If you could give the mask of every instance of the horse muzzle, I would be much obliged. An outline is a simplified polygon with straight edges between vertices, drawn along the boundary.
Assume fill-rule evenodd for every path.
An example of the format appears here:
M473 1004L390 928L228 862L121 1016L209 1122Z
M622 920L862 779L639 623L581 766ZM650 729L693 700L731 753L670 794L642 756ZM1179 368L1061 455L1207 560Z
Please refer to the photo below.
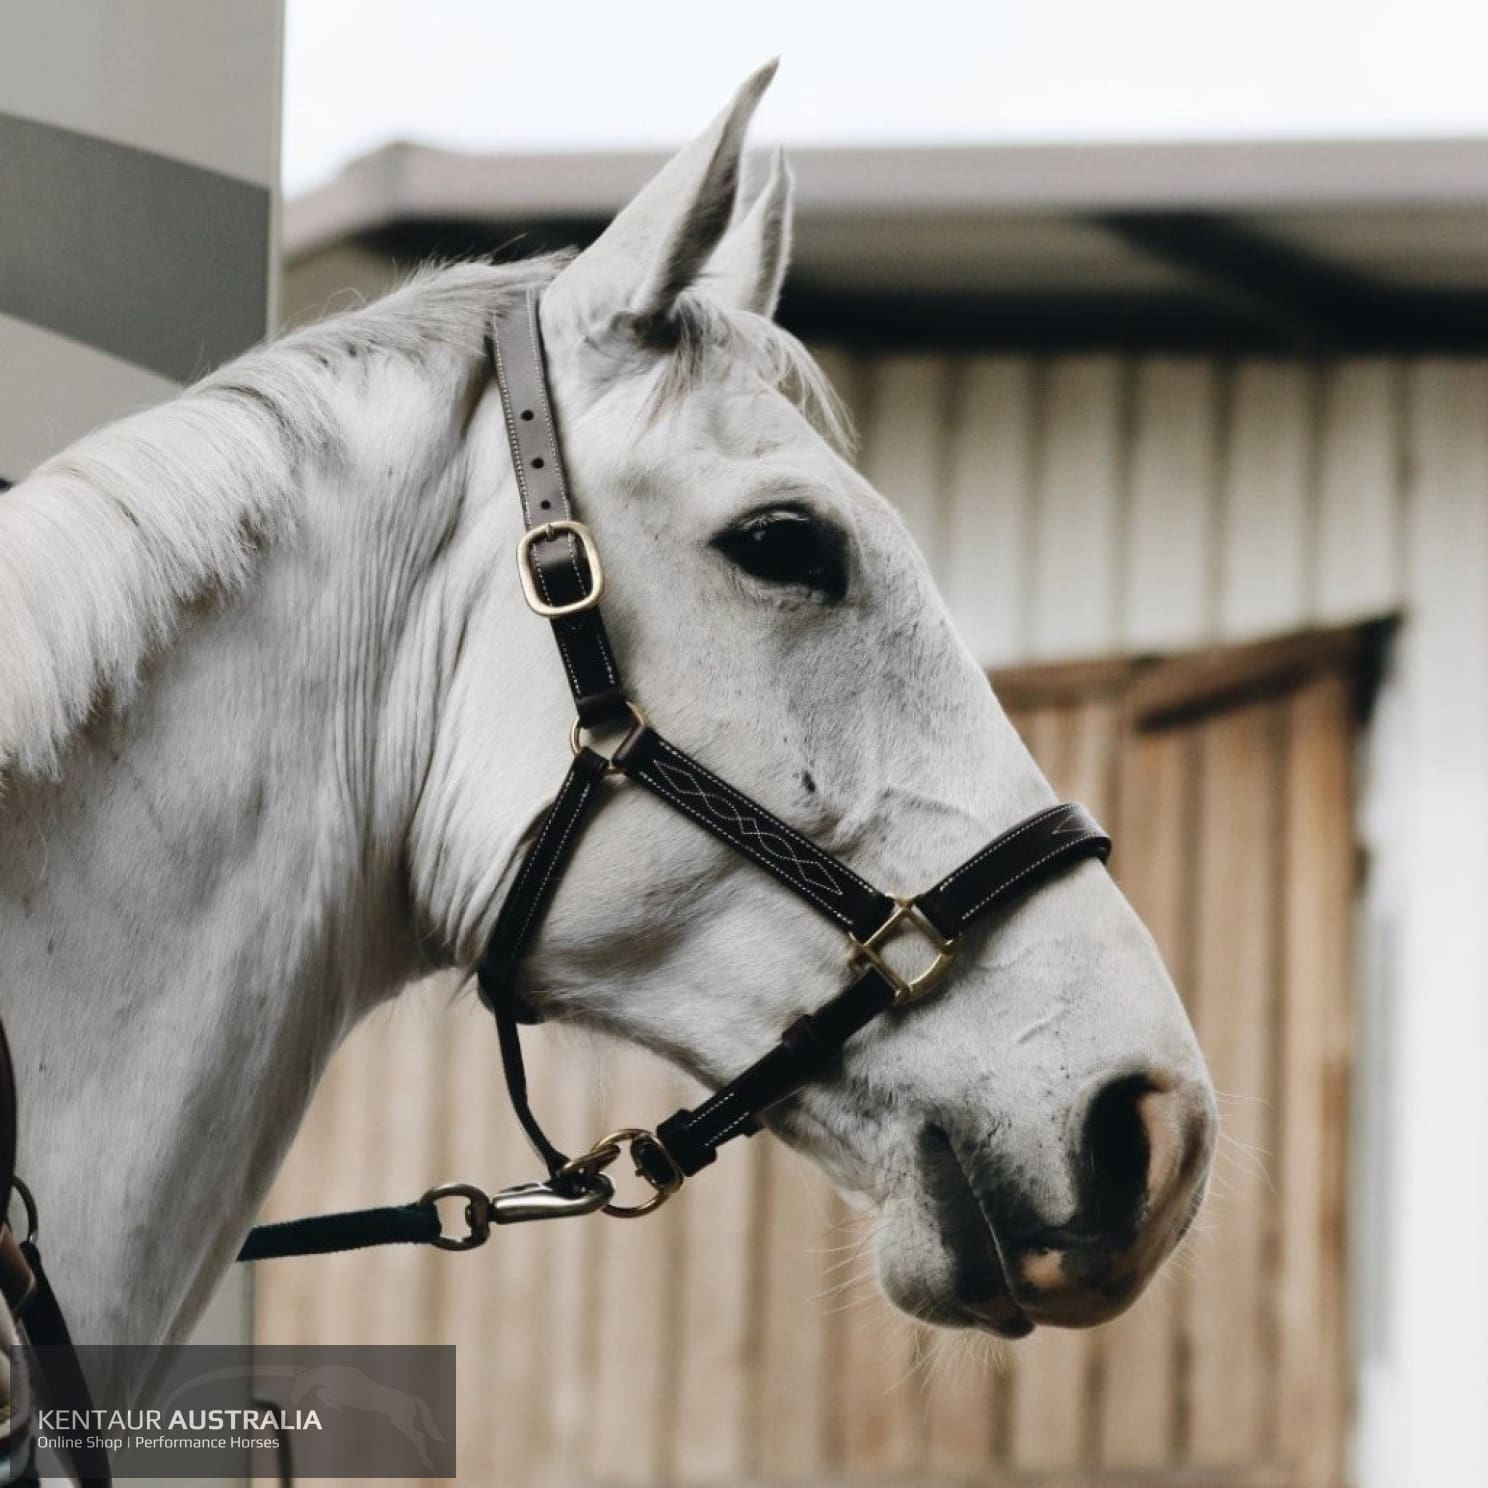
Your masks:
M997 1231L1011 1294L1030 1321L1054 1326L1083 1327L1103 1323L1129 1306L1186 1234L1202 1202L1217 1135L1215 1107L1208 1084L1140 1074L1108 1083L1091 1100L1075 1155L1079 1208L1074 1222L1050 1227L1009 1222Z
M1089 1096L1068 1155L1076 1201L1072 1216L1051 1224L1008 1163L982 1143L961 1142L941 1126L926 1126L920 1138L921 1165L937 1237L935 1246L911 1245L896 1255L891 1228L882 1265L886 1289L902 1307L925 1320L944 1325L978 1327L1005 1337L1022 1337L1036 1326L1093 1327L1127 1309L1188 1231L1202 1201L1217 1134L1214 1100L1207 1082L1152 1072L1105 1081ZM938 1255L934 1265L922 1264L927 1249Z

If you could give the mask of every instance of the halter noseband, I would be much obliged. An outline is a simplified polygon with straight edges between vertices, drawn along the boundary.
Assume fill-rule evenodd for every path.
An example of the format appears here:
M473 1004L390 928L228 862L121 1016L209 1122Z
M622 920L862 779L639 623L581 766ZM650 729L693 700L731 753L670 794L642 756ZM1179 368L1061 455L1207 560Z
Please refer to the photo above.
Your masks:
M714 1160L721 1145L759 1130L762 1113L822 1074L856 1032L887 1008L906 1005L932 992L952 969L963 931L978 919L1081 859L1109 857L1111 841L1082 805L1050 806L1009 829L927 891L911 899L887 895L656 732L627 697L599 609L606 582L594 536L573 514L547 388L535 289L498 313L488 343L506 422L525 526L516 554L528 606L550 623L574 698L573 762L512 884L477 972L482 999L495 1014L508 1086L515 1112L559 1192L584 1190L627 1147L654 1196L632 1210L607 1204L610 1213L645 1212ZM845 932L851 983L817 1010L795 1020L773 1048L695 1109L678 1111L652 1132L625 1128L573 1161L551 1142L529 1108L517 1023L524 1017L516 986L519 961L542 920L609 773L637 783L770 874ZM904 976L883 955L889 942L905 936L921 941L926 960L917 975ZM627 726L625 738L608 759L583 742L584 731Z

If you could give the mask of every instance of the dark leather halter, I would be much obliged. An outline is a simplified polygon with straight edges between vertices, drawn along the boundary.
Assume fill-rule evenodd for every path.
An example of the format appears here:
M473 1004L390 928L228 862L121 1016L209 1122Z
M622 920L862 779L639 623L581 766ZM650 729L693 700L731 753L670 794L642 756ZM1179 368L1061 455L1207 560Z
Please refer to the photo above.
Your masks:
M1082 805L1052 805L1013 826L924 893L909 899L886 894L655 731L627 695L599 607L607 582L594 536L574 515L547 386L536 290L500 311L486 342L503 409L524 520L516 558L528 607L549 621L575 702L571 766L516 874L478 968L479 994L495 1016L508 1091L516 1116L549 1172L546 1181L488 1194L476 1184L445 1183L411 1204L256 1227L238 1258L252 1260L385 1243L418 1242L465 1250L483 1244L495 1225L595 1211L626 1217L649 1212L714 1159L723 1144L758 1131L762 1114L827 1072L852 1036L885 1010L906 1007L931 993L952 969L966 928L1084 858L1108 859L1111 841ZM518 971L609 778L636 783L771 875L844 931L850 982L813 1012L796 1018L773 1047L698 1107L678 1111L652 1130L624 1127L572 1159L549 1138L530 1107L518 1025L534 1019L521 998ZM627 1150L652 1194L638 1205L620 1205L604 1171ZM900 936L919 942L926 960L914 976L899 972L885 951ZM445 1235L435 1207L443 1199L464 1199L465 1234ZM608 758L585 741L585 734L624 730L624 737Z
M1107 859L1111 841L1081 805L1050 806L1012 827L927 891L909 900L887 895L659 734L628 699L599 609L606 581L594 537L574 515L546 383L536 290L499 313L489 340L526 527L516 553L528 606L550 621L576 704L573 762L504 902L478 973L482 998L495 1013L513 1105L554 1181L581 1180L618 1145L609 1138L575 1165L548 1139L527 1104L517 1027L519 966L610 774L638 784L774 877L846 933L851 982L820 1008L795 1020L773 1048L695 1109L678 1111L651 1133L625 1134L640 1174L662 1197L713 1160L722 1144L758 1130L762 1113L823 1074L855 1033L885 1009L907 1005L931 993L952 969L962 933L973 922L1083 858ZM899 936L920 941L927 959L914 977L898 972L883 952ZM581 740L584 731L625 725L625 737L608 760Z

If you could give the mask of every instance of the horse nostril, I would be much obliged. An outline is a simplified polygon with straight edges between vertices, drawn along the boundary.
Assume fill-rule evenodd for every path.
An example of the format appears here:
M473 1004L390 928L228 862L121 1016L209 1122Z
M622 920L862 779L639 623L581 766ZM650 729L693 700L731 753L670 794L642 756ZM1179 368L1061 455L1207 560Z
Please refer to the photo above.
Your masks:
M1153 1106L1168 1100L1147 1075L1132 1075L1107 1083L1092 1099L1084 1121L1079 1155L1082 1208L1090 1229L1116 1248L1125 1248L1134 1238L1146 1207L1154 1150L1154 1128L1163 1126Z
M1079 1159L1081 1210L1087 1218L1086 1230L1117 1251L1134 1243L1144 1226L1162 1228L1184 1216L1170 1212L1191 1198L1203 1176L1214 1139L1211 1107L1196 1087L1154 1072L1124 1077L1102 1086L1089 1105L1084 1122Z

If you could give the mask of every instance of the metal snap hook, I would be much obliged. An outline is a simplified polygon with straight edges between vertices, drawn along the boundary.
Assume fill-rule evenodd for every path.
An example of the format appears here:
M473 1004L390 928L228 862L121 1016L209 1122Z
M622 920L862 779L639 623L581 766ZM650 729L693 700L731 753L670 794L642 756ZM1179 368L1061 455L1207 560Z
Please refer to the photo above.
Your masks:
M492 1196L491 1206L492 1218L497 1225L520 1223L591 1214L603 1209L614 1197L614 1185L601 1173L589 1174L586 1184L571 1191L560 1190L550 1181L528 1183L501 1190Z
M441 1233L433 1237L431 1244L440 1249L458 1251L474 1249L484 1244L489 1238L492 1219L492 1200L482 1189L470 1184L455 1182L435 1186L427 1191L419 1201L420 1205L438 1206L441 1201L451 1198L464 1198L466 1202L463 1219L468 1231L464 1236L452 1236Z

